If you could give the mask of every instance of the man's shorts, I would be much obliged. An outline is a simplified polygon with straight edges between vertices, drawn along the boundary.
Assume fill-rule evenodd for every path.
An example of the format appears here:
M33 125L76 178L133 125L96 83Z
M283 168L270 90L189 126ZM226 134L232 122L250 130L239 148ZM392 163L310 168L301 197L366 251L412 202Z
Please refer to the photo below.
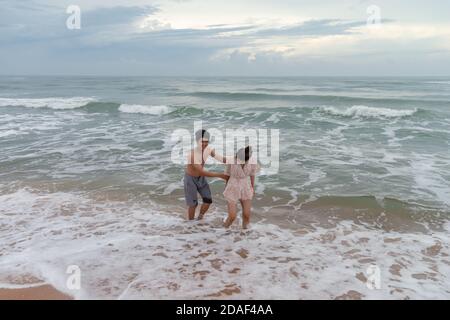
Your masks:
M186 173L184 177L184 188L186 203L188 207L197 206L198 204L198 193L202 196L203 203L210 204L212 203L212 198L210 188L208 183L205 177L201 176L199 177L195 177L191 176Z

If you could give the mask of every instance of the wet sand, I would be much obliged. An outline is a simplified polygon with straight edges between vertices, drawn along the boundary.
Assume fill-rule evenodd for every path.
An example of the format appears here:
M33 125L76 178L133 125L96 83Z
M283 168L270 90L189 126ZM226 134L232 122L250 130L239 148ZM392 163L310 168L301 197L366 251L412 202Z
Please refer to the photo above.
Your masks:
M40 286L27 288L13 289L0 289L0 300L72 300L73 298L57 290L50 285L44 285Z

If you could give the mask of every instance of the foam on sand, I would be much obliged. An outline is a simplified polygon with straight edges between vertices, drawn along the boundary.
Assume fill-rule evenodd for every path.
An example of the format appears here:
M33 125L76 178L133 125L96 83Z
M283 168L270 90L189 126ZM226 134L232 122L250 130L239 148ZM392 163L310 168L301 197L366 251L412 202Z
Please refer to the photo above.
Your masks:
M342 298L365 299L445 299L450 297L448 285L450 270L448 225L445 231L428 234L388 232L344 221L331 228L317 227L313 230L287 229L264 221L254 222L250 230L242 232L237 224L230 230L224 230L221 225L223 211L211 211L203 222L185 222L180 212L150 203L139 203L127 201L99 201L86 195L60 192L52 194L23 189L0 196L1 212L9 218L3 220L0 231L2 258L0 262L0 283L10 283L15 275L29 274L76 298L157 299L219 299L223 298L244 299L333 299ZM81 290L72 292L66 288L68 265L79 265L83 281ZM367 268L374 264L380 269L381 287L375 291L367 287Z

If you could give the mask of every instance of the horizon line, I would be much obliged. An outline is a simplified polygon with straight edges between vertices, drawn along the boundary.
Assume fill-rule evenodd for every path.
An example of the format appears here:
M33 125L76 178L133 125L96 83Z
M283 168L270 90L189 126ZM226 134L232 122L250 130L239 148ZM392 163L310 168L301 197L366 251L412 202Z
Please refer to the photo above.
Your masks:
M416 78L420 77L427 78L450 78L450 75L118 75L110 74L112 75L98 74L0 74L0 77L106 77L140 77L169 78L195 77L200 78L217 78L221 77L228 78L325 78L323 77L332 78L390 78Z

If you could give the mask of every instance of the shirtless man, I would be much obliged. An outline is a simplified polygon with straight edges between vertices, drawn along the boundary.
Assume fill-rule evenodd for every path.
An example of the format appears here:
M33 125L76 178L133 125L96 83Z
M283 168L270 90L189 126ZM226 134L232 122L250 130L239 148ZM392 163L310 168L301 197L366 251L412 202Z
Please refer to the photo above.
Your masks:
M209 147L209 133L205 130L200 130L195 133L197 145L194 149L192 149L188 157L188 161L185 172L184 181L184 188L186 203L188 207L188 219L192 221L195 217L195 212L198 205L198 193L201 195L203 202L200 209L200 213L197 219L201 220L212 202L211 190L205 177L217 177L227 181L229 177L223 173L209 172L204 169L204 165L210 155L219 161L224 162L224 156L216 155L215 150Z

